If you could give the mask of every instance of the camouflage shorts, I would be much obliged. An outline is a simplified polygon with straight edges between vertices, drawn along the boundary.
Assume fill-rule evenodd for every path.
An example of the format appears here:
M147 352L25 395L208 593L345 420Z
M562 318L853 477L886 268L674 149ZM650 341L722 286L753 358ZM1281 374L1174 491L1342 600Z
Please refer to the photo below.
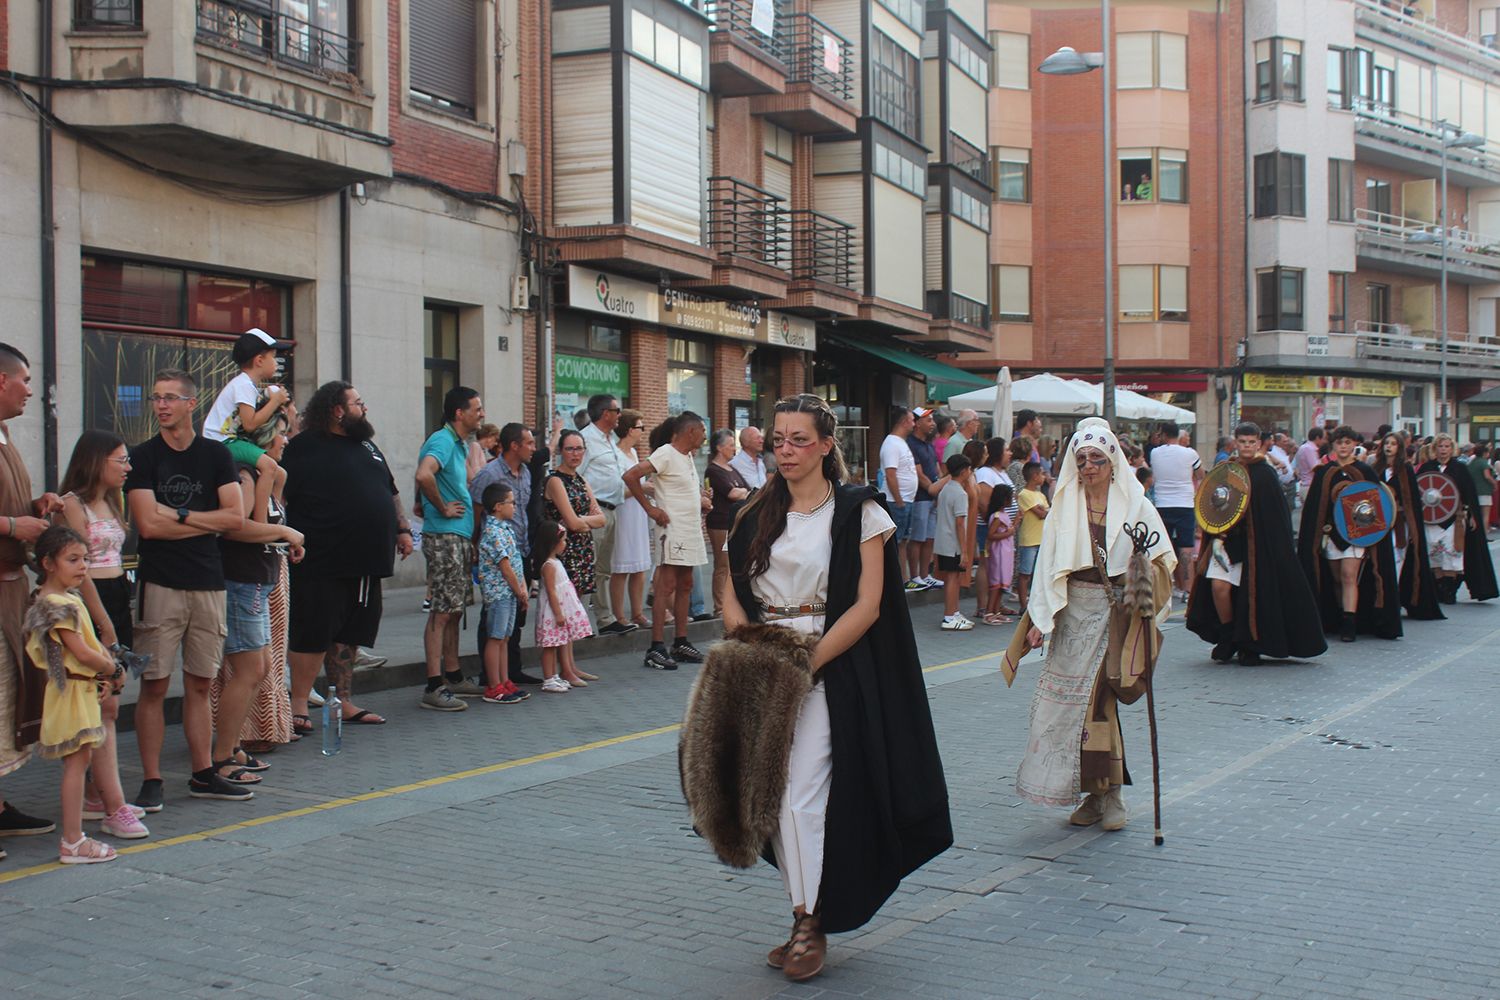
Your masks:
M432 612L449 613L462 612L468 601L471 584L470 560L471 542L466 536L445 533L422 536L422 549L426 562L427 582Z

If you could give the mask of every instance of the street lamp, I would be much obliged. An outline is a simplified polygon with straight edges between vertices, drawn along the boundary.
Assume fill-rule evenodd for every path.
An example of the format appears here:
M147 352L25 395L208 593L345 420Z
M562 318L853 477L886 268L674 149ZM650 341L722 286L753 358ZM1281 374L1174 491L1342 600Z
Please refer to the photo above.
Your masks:
M1113 201L1115 194L1112 151L1111 66L1106 56L1110 43L1110 0L1101 0L1101 51L1080 53L1069 47L1063 47L1043 60L1037 70L1044 74L1066 76L1082 74L1102 68L1103 161L1104 165L1104 303L1103 328L1104 346L1102 398L1104 418L1113 426L1115 418L1114 285L1114 224Z

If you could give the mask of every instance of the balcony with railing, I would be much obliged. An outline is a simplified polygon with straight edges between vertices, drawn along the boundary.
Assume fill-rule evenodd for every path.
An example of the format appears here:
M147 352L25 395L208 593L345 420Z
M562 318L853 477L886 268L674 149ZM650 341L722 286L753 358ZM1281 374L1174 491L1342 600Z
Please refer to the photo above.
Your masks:
M54 111L76 129L97 133L114 147L145 162L228 186L251 185L269 195L332 191L359 180L390 176L392 169L386 110L357 74L366 60L346 21L336 22L317 5L280 0L204 0L129 4L112 0L65 0L75 17L58 42L68 50L56 60L75 81L119 81L128 78L135 86L62 87L53 91ZM377 81L384 81L384 54L369 60Z
M1358 209L1355 214L1357 259L1360 266L1431 278L1440 278L1444 253L1443 226L1365 209ZM1476 284L1500 281L1500 238L1474 233L1451 226L1447 231L1447 266L1450 280L1464 284Z
M947 351L972 352L993 352L994 336L989 327L990 317L989 305L958 293L944 290L928 290L926 294L926 310L932 318L928 331L919 338L923 345Z
M1317 370L1389 377L1438 375L1444 355L1441 333L1437 331L1412 329L1409 325L1356 320L1352 329L1324 333L1278 330L1252 332L1248 339L1247 366L1253 369ZM1500 341L1451 330L1446 355L1451 377L1500 377Z
M791 259L791 223L784 199L744 180L726 176L708 178L706 214L707 246L714 256L711 277L687 282L686 287L734 298L782 299L787 292Z
M786 93L753 98L751 108L753 113L762 115L793 131L817 134L853 134L858 115L852 104L855 68L851 43L839 33L811 14L798 12L779 17L778 25L785 25L785 32L779 36L780 56L788 67Z
M1432 175L1439 170L1444 152L1444 138L1453 136L1453 131L1432 120L1403 112L1386 102L1355 96L1347 109L1355 112L1355 140L1361 159L1400 170ZM1478 149L1447 149L1449 182L1462 187L1500 185L1500 145L1490 142Z
M810 210L795 210L791 213L792 229L792 260L791 271L794 282L816 282L853 289L852 244L852 226L826 214Z
M785 92L787 69L784 52L785 14L778 3L770 2L757 3L753 0L707 0L703 9L710 22L710 87L714 93L723 96L749 96L761 94L778 94Z
M1473 38L1444 29L1406 3L1399 3L1392 0L1354 0L1356 24L1369 30L1361 33L1379 36L1380 40L1397 45L1419 55L1441 55L1473 66L1486 73L1500 72L1500 39L1490 35Z
M965 174L988 187L991 181L989 156L985 150L980 149L956 134L950 132L947 139L943 163Z

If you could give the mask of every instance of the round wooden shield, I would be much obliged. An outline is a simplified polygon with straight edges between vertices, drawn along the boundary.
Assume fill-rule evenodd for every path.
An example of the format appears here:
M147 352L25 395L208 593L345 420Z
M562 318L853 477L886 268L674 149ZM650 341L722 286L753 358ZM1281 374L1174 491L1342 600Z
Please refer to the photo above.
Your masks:
M1338 532L1353 545L1362 547L1372 545L1384 539L1392 529L1395 519L1395 504L1393 495L1386 485L1366 481L1348 482L1336 489L1333 498L1333 519Z
M1461 495L1454 480L1445 473L1431 471L1417 475L1417 481L1422 516L1424 523L1445 526L1452 522L1461 505Z
M1226 461L1213 467L1205 476L1196 493L1194 506L1195 518L1204 532L1213 535L1223 534L1238 524L1249 508L1251 485L1247 469L1240 462Z

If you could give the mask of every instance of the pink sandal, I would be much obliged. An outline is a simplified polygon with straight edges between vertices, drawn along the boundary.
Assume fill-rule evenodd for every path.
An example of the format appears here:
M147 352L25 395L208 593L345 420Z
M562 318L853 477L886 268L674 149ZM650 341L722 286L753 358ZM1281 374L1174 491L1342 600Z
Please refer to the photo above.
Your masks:
M60 839L59 862L63 864L91 864L108 862L116 859L118 855L112 846L85 836L72 844Z

